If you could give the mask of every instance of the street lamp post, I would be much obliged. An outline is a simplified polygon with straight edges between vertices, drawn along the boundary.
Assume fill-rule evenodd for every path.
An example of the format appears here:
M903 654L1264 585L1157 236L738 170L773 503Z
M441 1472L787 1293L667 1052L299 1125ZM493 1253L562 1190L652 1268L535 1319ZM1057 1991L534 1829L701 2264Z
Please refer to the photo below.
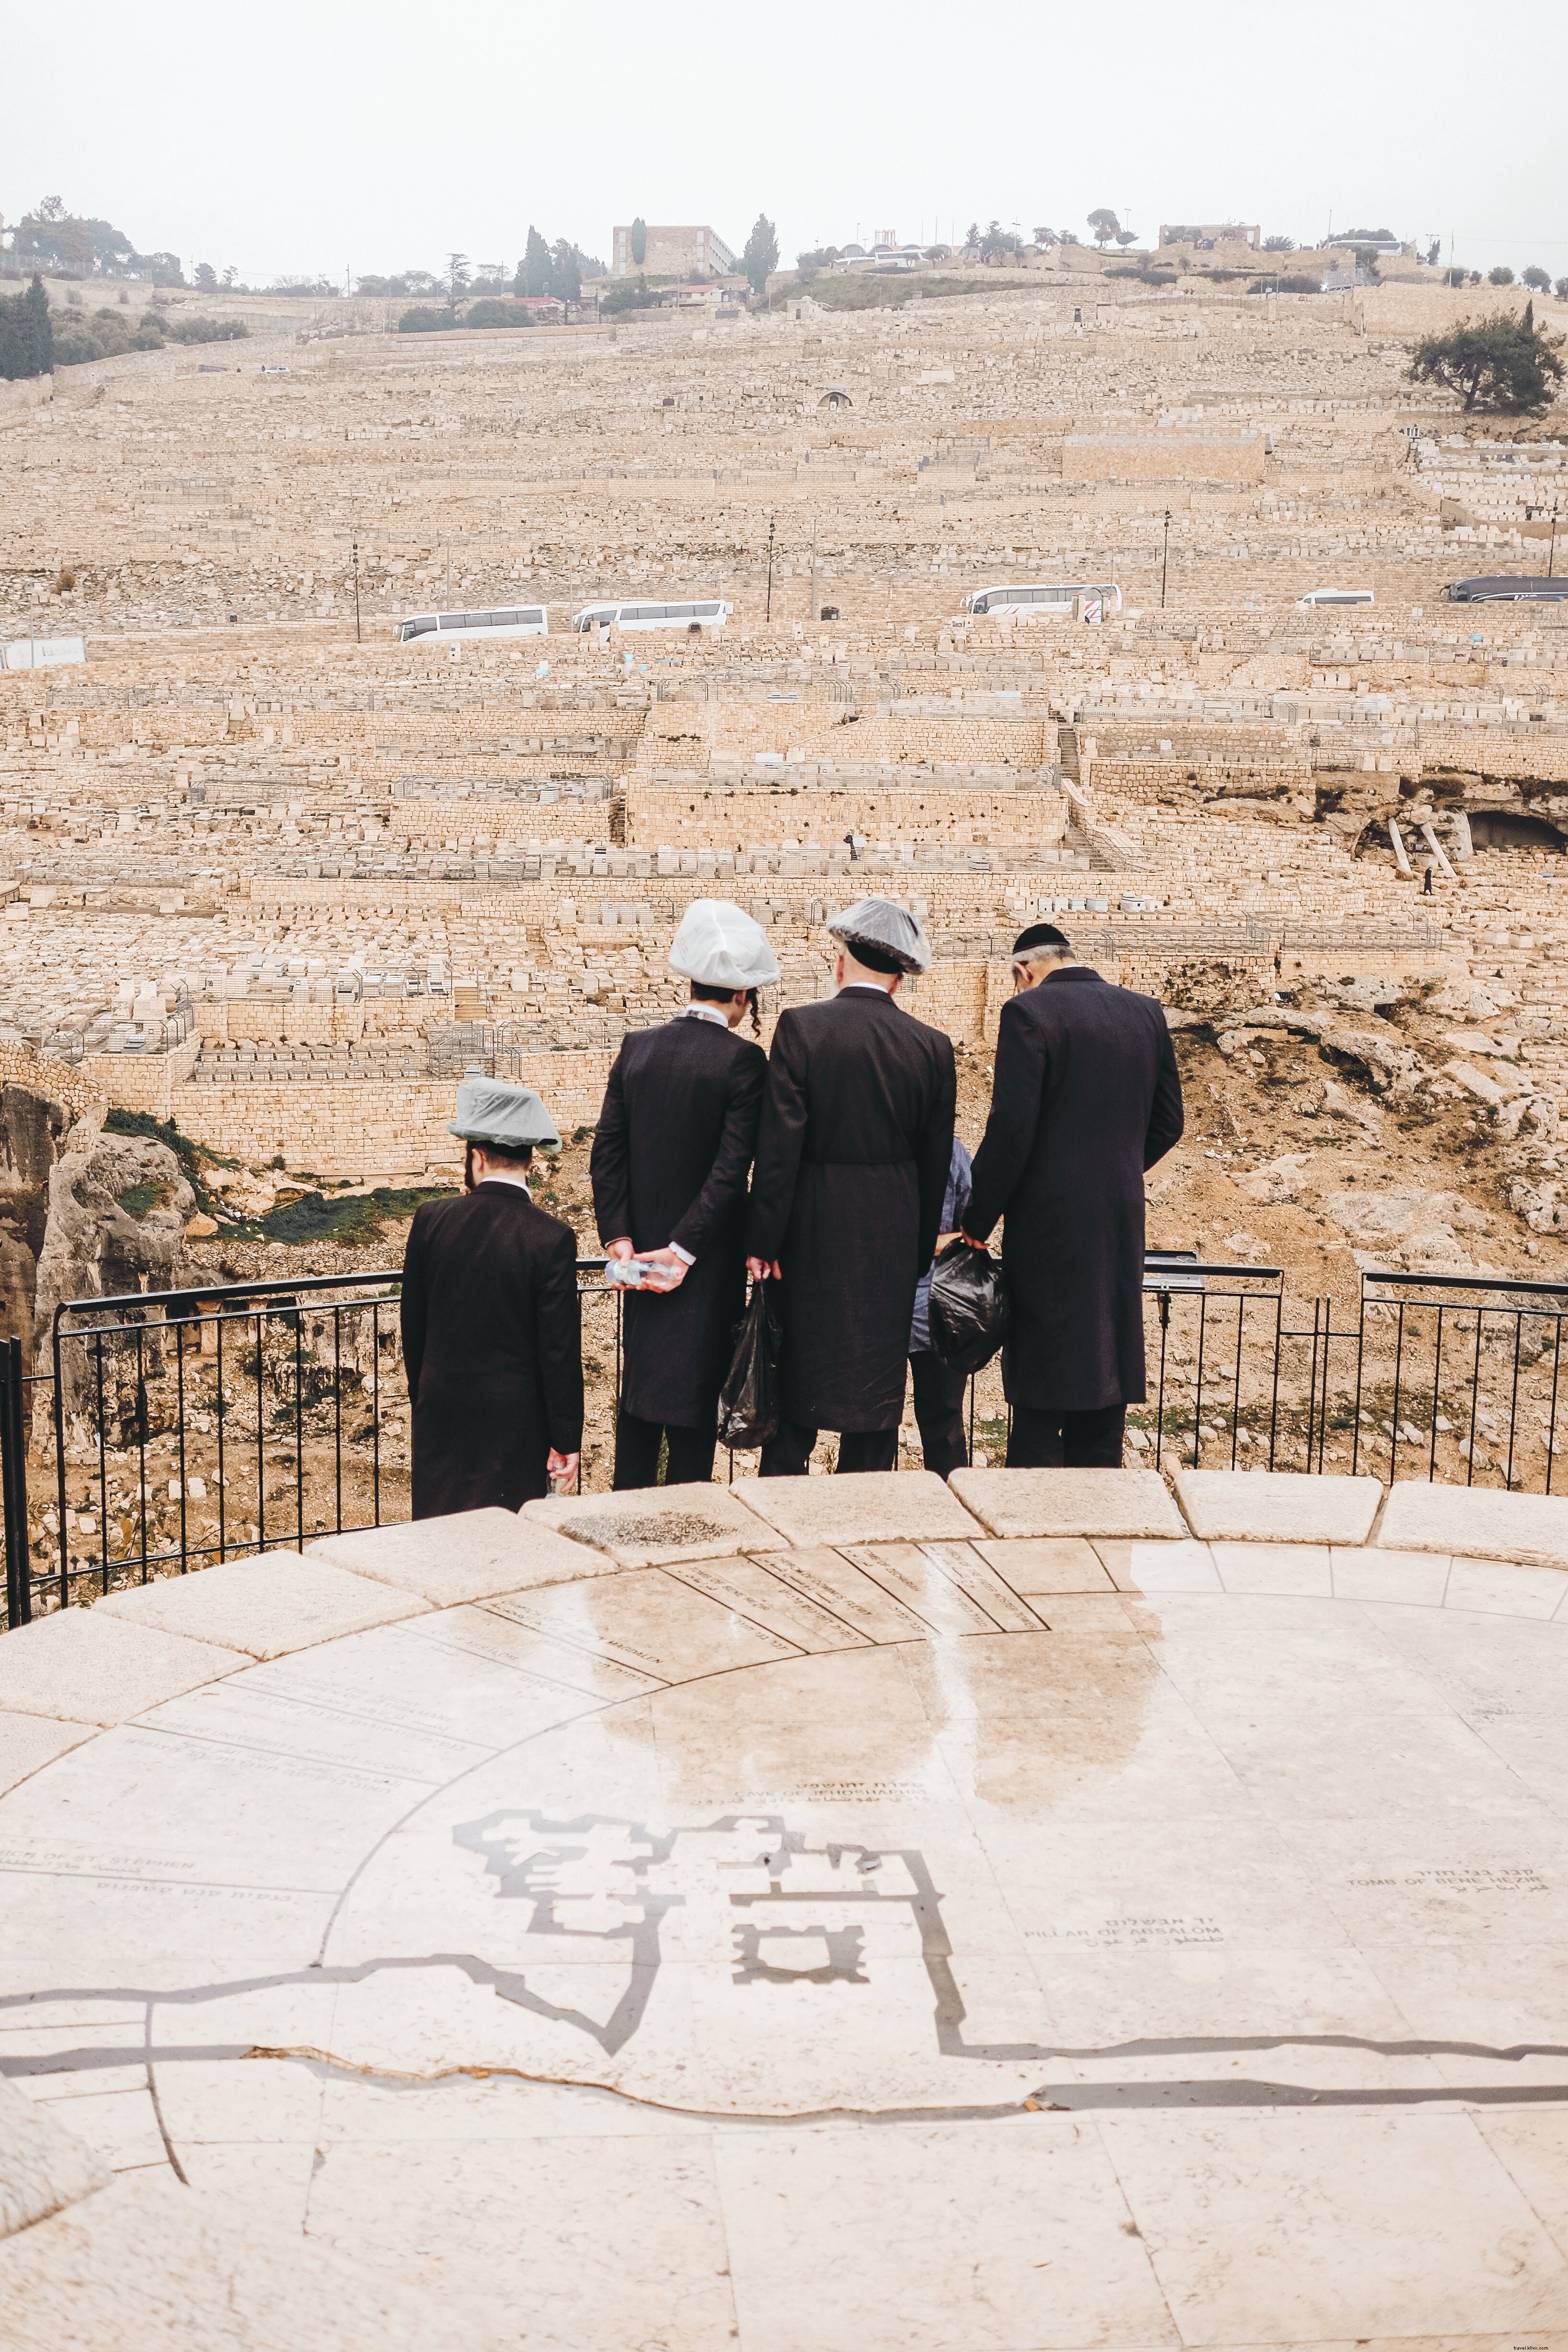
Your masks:
M1161 603L1162 609L1165 608L1168 569L1169 535L1172 517L1170 509L1165 509L1163 518L1163 551Z
M768 541L768 561L765 620L771 624L771 610L775 522L770 516Z

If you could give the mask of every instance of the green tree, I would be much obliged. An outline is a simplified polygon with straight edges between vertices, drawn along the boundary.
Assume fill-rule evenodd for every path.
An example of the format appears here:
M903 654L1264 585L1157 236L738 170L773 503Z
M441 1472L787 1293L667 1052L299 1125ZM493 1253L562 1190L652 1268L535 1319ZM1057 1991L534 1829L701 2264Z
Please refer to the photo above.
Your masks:
M994 217L987 226L981 242L981 257L987 264L995 265L1021 252L1021 240L1016 233L1003 228L998 220Z
M632 222L630 236L631 258L636 268L641 270L646 259L647 230L646 221L639 214Z
M551 291L552 258L549 246L537 228L531 224L528 231L525 253L520 263L514 284L514 291L521 296L542 297Z
M742 267L753 293L759 296L763 292L768 275L778 266L779 249L775 226L760 211L742 255Z
M1549 406L1565 373L1559 353L1563 340L1536 328L1531 303L1521 319L1504 310L1467 324L1447 335L1424 338L1413 347L1408 380L1414 383L1434 383L1460 394L1466 412L1480 410L1507 415L1536 414Z
M455 314L458 299L468 290L468 256L457 252L448 252L444 280L449 310Z
M549 283L544 290L564 302L580 301L583 257L574 243L562 237L550 249L551 272Z
M1087 217L1089 225L1094 232L1097 244L1102 248L1120 235L1120 222L1114 211L1105 207L1094 209Z
M1530 266L1521 271L1521 282L1527 287L1543 293L1550 289L1551 280L1548 272L1538 266Z
M1500 265L1488 271L1488 282L1500 288L1513 284L1515 275L1510 267Z
M14 380L31 378L52 373L55 362L54 340L47 299L40 276L37 272L25 293L0 301L0 379Z
M1296 241L1286 236L1274 234L1264 240L1263 249L1267 252L1275 253L1289 252L1297 249Z
M216 291L218 282L216 273L211 264L204 262L197 266L195 275L195 283L197 289L205 292Z

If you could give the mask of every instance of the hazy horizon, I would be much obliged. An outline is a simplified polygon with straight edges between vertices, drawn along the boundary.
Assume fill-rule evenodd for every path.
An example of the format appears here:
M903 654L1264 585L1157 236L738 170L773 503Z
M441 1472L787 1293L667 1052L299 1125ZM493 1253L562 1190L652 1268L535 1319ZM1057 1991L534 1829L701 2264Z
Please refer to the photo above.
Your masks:
M1422 11L1326 4L1305 22L1214 0L1181 15L1133 0L1112 19L1012 0L963 21L931 0L911 0L884 25L803 0L784 25L738 24L682 0L655 9L606 0L583 16L472 0L458 22L405 0L331 0L324 8L276 0L261 41L253 22L170 0L132 16L102 0L79 0L64 65L56 26L35 12L13 25L0 205L7 227L47 194L122 228L142 250L169 249L260 287L289 275L332 279L438 267L450 248L515 269L530 223L609 262L614 223L710 223L738 252L760 210L776 223L783 260L823 241L960 237L970 219L1087 232L1087 212L1104 205L1151 244L1162 221L1243 219L1306 245L1352 225L1441 243L1443 261L1568 273L1568 226L1552 96L1568 62L1568 13L1531 0L1510 13L1495 59L1481 55L1474 10L1435 0Z

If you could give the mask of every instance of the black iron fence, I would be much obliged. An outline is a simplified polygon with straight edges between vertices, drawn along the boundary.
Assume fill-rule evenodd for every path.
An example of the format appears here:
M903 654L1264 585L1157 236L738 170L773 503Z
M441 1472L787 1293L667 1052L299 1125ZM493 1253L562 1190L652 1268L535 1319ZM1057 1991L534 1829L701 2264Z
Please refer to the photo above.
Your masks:
M400 1275L382 1270L75 1301L58 1308L44 1363L29 1370L18 1339L0 1343L0 1455L8 1625L129 1583L408 1516L410 1443L397 1316ZM1326 1295L1289 1320L1280 1268L1205 1261L1193 1252L1149 1251L1144 1282L1150 1399L1128 1411L1131 1453L1161 1470L1183 1465L1425 1477L1552 1492L1568 1393L1559 1368L1568 1288L1524 1279L1368 1272L1352 1312ZM622 1294L603 1285L603 1257L578 1259L589 1398L607 1407L620 1392ZM970 1384L970 1444L1003 1460L1009 1424L999 1363Z

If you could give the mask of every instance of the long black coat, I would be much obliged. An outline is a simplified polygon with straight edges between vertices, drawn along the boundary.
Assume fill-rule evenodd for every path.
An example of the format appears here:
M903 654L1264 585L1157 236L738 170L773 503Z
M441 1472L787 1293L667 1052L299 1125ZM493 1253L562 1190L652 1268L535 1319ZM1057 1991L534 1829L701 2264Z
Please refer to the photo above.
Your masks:
M1180 1081L1163 1010L1156 1001L1107 983L1093 970L1075 966L1054 972L1002 1010L991 1111L973 1168L973 1186L963 1230L982 1241L1004 1214L1003 1262L1014 1323L1003 1360L1009 1401L1033 1408L1089 1411L1146 1396L1143 1333L1144 1171L1170 1150L1184 1131Z
M639 1252L677 1244L695 1259L679 1288L666 1295L626 1292L621 1402L626 1411L649 1422L705 1430L714 1425L719 1391L732 1359L734 1328L745 1304L743 1228L746 1190L767 1073L763 1049L709 1019L684 1017L625 1037L611 1070L589 1165L601 1243L628 1237Z
M413 1518L487 1507L518 1510L525 1500L548 1494L546 1458L551 1447L570 1454L581 1446L584 1399L575 1236L570 1227L539 1209L517 1185L491 1180L457 1201L423 1204L414 1218L404 1265L401 1311L402 1339L413 1411Z
M783 1400L785 1418L805 1426L857 1432L894 1428L900 1421L915 1284L933 1256L950 1166L955 1100L955 1064L950 1038L904 1013L882 989L858 987L781 1014L773 1042L747 1228L747 1253L782 1264L776 1298L784 1326Z

